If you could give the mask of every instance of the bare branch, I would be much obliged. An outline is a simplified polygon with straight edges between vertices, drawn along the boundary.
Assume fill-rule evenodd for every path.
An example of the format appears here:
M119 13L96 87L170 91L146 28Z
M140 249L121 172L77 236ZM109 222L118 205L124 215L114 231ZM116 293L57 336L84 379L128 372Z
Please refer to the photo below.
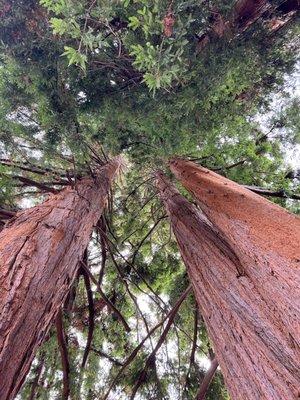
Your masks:
M130 332L131 330L125 319L120 312L114 305L106 296L102 290L99 284L83 261L81 261L82 267L87 273L91 280L96 286L98 291L108 307L117 316L127 332Z
M150 331L140 343L133 351L128 358L124 362L122 367L116 376L111 383L107 391L102 400L106 400L108 397L111 391L114 386L118 381L123 372L131 363L135 358L142 347L149 337L151 335L160 327L161 327L168 318L172 318L173 321L175 319L174 318L180 306L192 289L191 284L182 294L175 304L174 306L159 323L150 330Z
M215 358L211 361L211 365L210 367L207 371L202 382L196 397L196 400L205 400L206 395L207 391L216 372L218 365L219 365L217 359Z
M106 242L105 237L102 231L106 233L106 225L105 220L102 215L99 221L98 220L97 226L99 226L99 230L98 233L100 236L101 256L101 267L100 269L98 281L99 285L101 285L104 276L107 257Z
M116 261L114 256L109 246L108 247L110 254L110 256L122 280L125 286L127 292L130 298L131 298L143 321L146 329L147 334L149 334L150 330L146 319L140 308L136 299L136 298L131 291L130 292L129 286L117 262ZM152 347L153 347L152 342L150 337L150 342Z
M156 297L154 298L148 294L149 296L157 305L160 308L164 311L160 304L160 302L165 306L167 306L165 302L163 300L152 288L144 278L139 272L133 263L129 262L120 252L117 247L99 227L97 227L105 236L107 242L111 243L114 248L116 252L125 262L128 266L134 270L134 271L145 284L149 291ZM143 292L140 287L136 284L137 288ZM109 227L109 225L107 225L110 233L111 233L111 231ZM156 300L157 297L159 301ZM116 240L115 236L114 239Z
M57 338L61 357L63 373L63 387L62 400L68 400L70 392L70 380L69 382L70 367L68 355L68 352L63 325L62 313L60 309L56 319L56 324Z
M117 360L108 354L102 351L103 350L98 350L92 347L91 346L91 351L92 351L98 355L107 359L114 364L118 366L123 366L123 363L118 360Z
M290 194L288 193L283 189L275 191L270 190L259 187L253 186L243 185L243 187L251 191L260 195L271 197L274 197L287 199L300 200L300 195L294 194Z
M248 159L244 159L242 160L241 160L232 164L225 166L217 168L210 168L211 170L217 172L215 171L219 171L231 169L236 167L242 165L248 161Z
M42 190L42 191L47 192L58 193L58 190L50 187L44 184L22 176L14 175L11 177L14 179L16 179L23 183L23 186L32 186Z
M185 393L188 383L190 374L192 367L195 363L195 355L197 347L197 343L198 327L198 313L197 304L196 307L194 317L194 333L192 346L190 358L189 367L186 376L185 384L183 392L184 391Z
M130 400L134 400L136 394L139 388L143 383L146 377L147 373L147 371L151 365L155 362L155 358L158 351L162 345L165 340L168 333L172 325L176 315L183 301L187 296L191 289L190 285L185 292L182 294L184 295L183 300L181 296L182 301L178 301L171 311L167 324L156 345L154 349L151 353L146 362L145 366L142 371L134 388L131 395Z
M30 394L28 398L28 400L34 400L37 388L39 384L40 377L43 369L44 363L44 354L42 354L41 357L40 361L35 370L35 376L33 381L31 385L31 389Z
M136 257L140 249L146 240L152 233L156 228L160 222L162 220L168 218L166 214L165 216L164 216L160 218L155 222L153 226L149 231L144 237L136 248L132 256L132 264L134 264L135 260Z
M95 323L94 320L95 315L94 304L93 295L89 276L83 268L81 269L83 276L86 290L88 302L89 318L89 322L88 335L86 345L84 352L81 368L84 368L89 354L93 337ZM85 252L84 259L87 260L87 252Z
M6 210L2 208L0 208L0 219L5 220L7 220L13 218L15 216L16 212L8 210Z

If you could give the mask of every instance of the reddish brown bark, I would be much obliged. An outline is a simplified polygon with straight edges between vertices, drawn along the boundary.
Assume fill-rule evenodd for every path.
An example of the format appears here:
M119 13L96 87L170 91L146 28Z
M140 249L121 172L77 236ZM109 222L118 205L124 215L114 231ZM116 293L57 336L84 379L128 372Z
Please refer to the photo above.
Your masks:
M0 234L0 388L0 396L1 400L13 399L18 391L28 372L36 350L43 340L60 307L64 302L72 283L76 276L84 251L88 244L93 227L97 222L106 204L108 192L112 181L120 167L120 159L115 159L100 169L95 178L85 178L80 180L74 189L69 187L55 195L50 195L49 199L40 205L18 213L5 227Z
M217 175L206 170L198 171L192 163L176 160L171 164L171 168L186 187L199 197L206 213L218 229L194 206L178 193L163 176L159 175L158 184L162 198L166 206L178 244L189 274L200 310L205 321L232 400L290 400L298 398L300 389L300 358L299 343L300 297L299 250L296 246L296 238L299 234L299 222L296 217L260 197ZM256 222L251 226L251 219Z

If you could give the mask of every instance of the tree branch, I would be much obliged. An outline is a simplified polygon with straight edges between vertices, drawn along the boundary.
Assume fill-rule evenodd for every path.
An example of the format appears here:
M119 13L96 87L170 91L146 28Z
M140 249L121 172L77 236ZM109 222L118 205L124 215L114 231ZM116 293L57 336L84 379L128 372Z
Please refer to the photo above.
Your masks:
M265 195L263 196L282 198L287 199L300 200L300 195L293 194L289 194L284 191L286 190L280 189L282 190L274 191L270 190L259 187L253 186L243 185L243 187L251 191L260 195Z
M123 259L126 264L134 270L134 271L145 284L146 286L149 290L155 297L155 298L149 295L149 296L155 303L158 307L164 311L160 304L156 299L156 298L165 306L167 305L166 304L160 296L155 292L144 278L139 272L137 268L135 267L133 263L129 262L119 251L116 245L112 242L101 228L97 227L103 234L108 242L113 246L119 256ZM143 292L137 284L135 284L138 289ZM108 224L109 233L110 232L111 234L111 231Z
M168 321L166 326L157 343L154 349L151 353L147 360L145 365L137 381L136 385L135 385L131 395L130 400L134 400L136 394L139 388L143 383L146 377L148 368L152 365L155 361L156 354L165 340L168 333L172 325L176 315L183 301L187 296L191 289L190 285L183 294L183 299L181 295L180 301L178 301L171 311L169 315Z
M118 360L117 360L108 354L102 351L103 350L98 350L92 347L91 346L91 351L92 351L98 355L107 359L114 364L118 366L123 366L123 363Z
M4 208L0 208L0 219L5 220L7 220L13 218L15 216L16 212L3 209Z
M192 367L195 363L195 355L197 347L197 343L198 327L198 309L196 304L196 306L194 318L194 331L193 340L190 358L189 367L186 376L185 384L184 389L183 391L185 392L188 385L189 377Z
M247 163L248 159L245 159L241 160L232 164L225 166L217 168L211 168L211 170L217 172L215 171L219 171L231 169L240 165L243 165L246 161Z
M92 342L95 323L94 320L95 314L94 305L93 294L91 289L91 285L89 276L83 268L81 268L86 290L88 302L89 318L88 335L86 345L83 356L83 358L81 366L82 370L84 368L91 348L91 344ZM87 258L87 254L85 251L84 259L86 260Z
M66 177L69 175L70 177L70 171L67 171L67 173L59 172L48 167L44 167L44 168L37 166L32 163L28 161L21 162L17 161L13 161L9 159L5 158L1 158L3 159L0 159L0 164L3 165L14 168L33 173L40 175L51 175L62 178Z
M22 176L14 175L11 177L18 180L24 184L24 186L32 186L42 190L42 191L47 192L58 193L58 190L50 187L44 184Z
M35 370L35 376L33 381L31 385L31 389L30 394L28 398L28 400L34 400L36 392L36 390L38 386L40 377L43 369L44 363L44 354L42 354L40 361Z
M153 295L153 296L149 294L149 293L145 291L135 282L131 280L131 283L136 286L139 291L144 294L148 296L158 307L163 313L166 313L166 310L168 306L164 301L152 288L149 284L139 272L137 268L122 255L119 251L117 247L108 237L105 232L98 227L99 231L103 234L107 242L109 242L114 248L117 253L127 265L133 269L133 270L139 277L144 283L149 290ZM193 340L186 331L179 327L176 327L192 342ZM160 301L164 306L163 308L160 303ZM110 228L109 231L111 232ZM197 348L199 348L198 345Z
M154 179L152 178L154 177L151 177L143 181L132 190L123 201L126 208L126 204L130 196L131 196L136 193L139 188L148 182Z
M196 400L205 400L206 395L207 391L216 372L218 365L219 365L217 359L215 358L211 361L211 365L210 367L207 371L202 382L196 397Z
M137 302L136 298L131 291L130 292L129 286L117 262L116 261L111 249L110 249L109 245L108 247L110 254L110 256L125 286L127 292L129 296L132 300L140 315L144 323L146 330L147 334L149 334L150 330L149 329L148 323ZM151 346L153 346L152 344L151 337L150 340Z
M117 383L124 370L128 367L135 358L142 347L149 337L160 327L161 327L168 318L172 318L173 321L178 310L182 303L190 292L192 288L191 284L182 294L177 301L174 306L157 325L153 327L140 343L133 351L128 358L124 362L122 367L116 376L111 383L107 391L102 400L106 400L115 384Z
M120 312L114 305L106 296L102 290L98 282L94 277L86 265L83 261L81 261L82 267L87 273L91 280L96 286L98 291L108 307L114 313L115 313L118 318L123 325L126 331L126 332L130 332L131 330L125 319Z
M99 226L99 229L98 234L100 234L101 257L101 266L99 274L98 280L99 286L100 284L101 286L105 271L106 260L107 260L106 242L104 234L102 233L103 231L106 235L106 224L104 219L102 215L96 226Z
M165 216L164 216L160 218L155 222L153 226L140 242L136 248L132 256L132 264L134 264L135 260L136 257L140 249L146 240L152 233L156 228L160 222L162 220L167 218L166 214Z
M70 367L68 355L68 352L63 325L62 313L60 309L56 319L56 324L57 338L61 357L63 373L63 387L62 400L68 400L70 392L70 380L69 382Z

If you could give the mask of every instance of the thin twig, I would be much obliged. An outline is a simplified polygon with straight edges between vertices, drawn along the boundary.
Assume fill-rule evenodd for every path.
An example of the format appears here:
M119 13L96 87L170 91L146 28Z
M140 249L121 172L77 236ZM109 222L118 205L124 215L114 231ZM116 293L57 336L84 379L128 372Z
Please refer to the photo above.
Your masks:
M139 272L137 268L122 255L118 249L115 243L112 242L108 237L105 232L101 230L102 229L98 227L101 233L102 232L106 239L114 248L119 257L131 268L133 269L133 270L146 286L149 290L154 296L154 297L141 288L137 283L131 280L130 281L140 292L148 296L157 306L163 313L167 313L168 306L164 300L156 293L144 278ZM193 340L190 336L186 331L179 327L177 327L176 323L174 323L177 328L192 342ZM201 351L201 349L197 344L197 349ZM109 233L110 232L111 234L111 230L108 224ZM164 307L161 306L161 302L162 303ZM113 239L117 240L116 238Z
M36 188L43 190L41 191L47 192L58 193L58 190L48 186L44 184L22 176L14 175L10 177L18 180L24 185L22 186L38 187Z
M44 354L42 354L41 357L40 361L35 370L35 376L33 381L31 385L31 389L30 394L28 398L28 400L34 400L36 393L37 387L39 386L39 382L44 365Z
M132 256L132 260L131 263L134 264L135 260L136 257L140 249L146 240L153 232L161 221L162 220L168 218L168 216L166 215L161 217L154 223L154 224L152 227L144 237L138 245L135 250Z
M147 334L149 334L150 330L149 329L148 323L140 308L136 299L136 298L131 291L130 292L129 286L117 262L116 261L114 256L109 246L108 247L110 254L110 256L125 286L127 292L130 298L131 298L143 321L146 329ZM153 349L153 345L150 336L150 342Z
M196 307L194 317L194 333L192 346L190 358L189 367L186 376L185 384L184 389L183 391L186 392L187 387L192 367L195 363L195 355L197 347L198 326L198 310L196 305Z
M4 220L13 218L16 214L16 212L8 210L6 210L2 208L0 208L0 219L3 219Z
M242 160L241 160L232 164L225 166L217 168L210 168L211 170L217 172L215 171L219 171L231 169L244 164L250 159L244 159Z
M108 354L104 352L93 347L91 347L91 351L92 351L101 357L103 357L105 358L114 364L118 366L123 366L123 363L121 361L117 360Z

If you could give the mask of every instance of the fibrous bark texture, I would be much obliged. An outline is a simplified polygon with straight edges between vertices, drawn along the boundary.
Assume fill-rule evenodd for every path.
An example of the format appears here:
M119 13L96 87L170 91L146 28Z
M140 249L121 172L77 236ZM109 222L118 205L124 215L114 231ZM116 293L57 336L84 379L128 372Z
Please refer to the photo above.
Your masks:
M95 178L85 178L79 181L75 188L68 187L55 195L50 195L49 199L40 205L18 213L5 227L0 234L0 396L1 400L13 399L17 393L25 378L38 347L42 342L61 305L63 304L72 283L76 276L79 265L89 241L93 227L97 222L106 204L108 194L111 183L120 166L120 159L117 158L100 168Z
M189 190L200 200L201 206L210 220L195 206L190 203L160 174L158 178L158 187L170 217L171 223L192 283L200 310L205 321L232 400L296 400L300 393L300 379L299 322L300 318L299 231L299 220L281 208L218 175L181 160L174 160L171 164L171 169L185 186Z

